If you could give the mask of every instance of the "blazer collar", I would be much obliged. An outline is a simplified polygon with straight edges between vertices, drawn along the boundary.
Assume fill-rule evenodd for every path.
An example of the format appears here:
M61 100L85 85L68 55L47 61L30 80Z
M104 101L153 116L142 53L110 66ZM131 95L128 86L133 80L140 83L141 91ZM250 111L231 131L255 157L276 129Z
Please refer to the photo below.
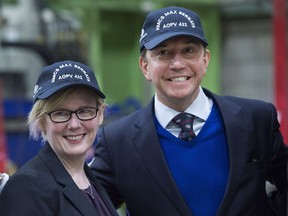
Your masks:
M142 113L138 115L137 119L135 119L135 131L131 131L131 134L134 134L132 141L134 144L140 157L145 165L158 186L170 201L180 213L182 215L191 215L189 208L186 204L175 183L170 172L165 160L165 158L160 145L159 142L154 123L153 116L154 118L154 113L153 109L154 105L154 99L152 99L148 106L142 109ZM145 116L145 118L142 117Z
M152 99L150 103L139 112L143 112L135 120L135 131L130 133L135 135L131 139L135 139L134 144L139 153L139 157L140 157L158 186L171 202L179 211L183 215L191 215L190 211L178 189L169 170L163 153L158 139L153 119L154 113L153 109L154 99ZM219 96L203 88L205 94L212 99L218 108L222 117L223 123L225 129L228 146L229 158L229 176L224 198L221 204L217 215L224 215L235 195L240 183L239 181L244 170L245 160L245 156L247 152L247 143L249 143L249 139L247 130L249 130L249 123L242 109L242 107L226 97Z
M244 171L244 167L247 161L247 156L248 146L251 141L249 135L249 129L251 126L248 118L243 110L241 106L236 103L230 98L216 95L205 89L204 90L205 94L212 99L218 108L220 112L225 130L228 147L229 157L229 174L228 181L223 201L220 205L217 215L226 215L226 212L229 207L240 184L240 180L242 175Z

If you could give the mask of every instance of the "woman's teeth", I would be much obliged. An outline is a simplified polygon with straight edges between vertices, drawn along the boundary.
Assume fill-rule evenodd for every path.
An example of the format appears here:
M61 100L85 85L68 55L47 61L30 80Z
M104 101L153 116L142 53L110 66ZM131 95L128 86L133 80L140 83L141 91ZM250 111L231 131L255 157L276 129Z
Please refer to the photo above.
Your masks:
M65 137L69 140L77 140L81 139L83 135L78 135L76 136L67 136Z

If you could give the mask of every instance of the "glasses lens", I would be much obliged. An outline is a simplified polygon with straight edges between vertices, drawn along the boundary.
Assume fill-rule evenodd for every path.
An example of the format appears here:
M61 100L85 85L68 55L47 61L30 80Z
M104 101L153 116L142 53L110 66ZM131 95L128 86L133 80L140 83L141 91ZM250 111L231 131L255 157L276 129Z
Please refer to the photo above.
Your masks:
M66 122L70 120L73 113L76 113L77 118L80 120L90 120L96 117L97 115L98 108L90 107L85 107L87 108L82 108L75 111L63 110L58 110L47 113L50 117L51 121L58 123Z
M88 108L84 108L77 110L77 112L76 113L79 119L82 120L89 120L95 118L97 114L97 108L87 107Z
M69 111L61 110L57 110L59 111L54 111L50 113L50 117L52 121L57 122L64 122L69 120L71 115L71 112Z

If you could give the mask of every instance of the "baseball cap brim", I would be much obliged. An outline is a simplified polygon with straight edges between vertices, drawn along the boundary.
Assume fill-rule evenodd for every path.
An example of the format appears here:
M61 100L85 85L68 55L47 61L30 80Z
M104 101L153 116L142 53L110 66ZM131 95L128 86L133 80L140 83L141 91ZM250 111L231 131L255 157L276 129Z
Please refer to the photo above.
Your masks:
M105 99L105 95L98 89L93 86L85 84L84 82L84 84L77 82L73 83L68 83L70 84L64 83L49 89L45 91L41 94L41 92L37 97L37 99L46 99L55 93L61 90L66 89L73 86L82 86L87 87L91 89L97 93L101 98Z
M208 41L204 38L199 36L196 34L189 33L185 32L169 32L152 39L143 45L144 47L142 47L141 50L145 47L147 49L150 50L154 48L158 45L166 40L176 36L180 36L181 35L186 36L190 36L194 37L198 39L206 46L208 45Z

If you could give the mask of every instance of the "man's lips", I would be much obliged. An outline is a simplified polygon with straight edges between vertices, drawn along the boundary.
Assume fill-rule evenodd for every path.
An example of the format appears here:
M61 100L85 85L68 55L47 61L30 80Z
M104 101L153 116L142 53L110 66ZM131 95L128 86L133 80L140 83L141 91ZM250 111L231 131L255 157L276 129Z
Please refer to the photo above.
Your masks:
M186 76L182 76L180 77L174 77L169 79L170 81L175 82L183 82L189 79L190 78Z

